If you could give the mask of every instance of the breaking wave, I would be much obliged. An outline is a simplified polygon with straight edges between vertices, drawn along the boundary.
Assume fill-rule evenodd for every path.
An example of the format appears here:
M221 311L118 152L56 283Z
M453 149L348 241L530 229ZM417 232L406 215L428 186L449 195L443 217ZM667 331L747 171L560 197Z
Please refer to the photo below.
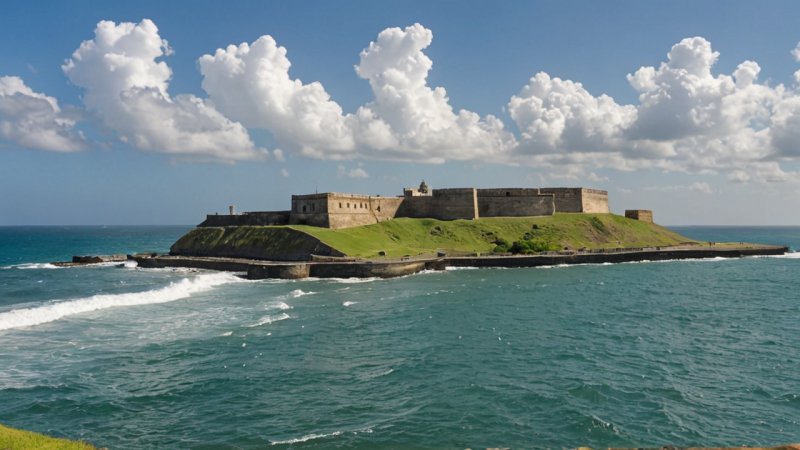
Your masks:
M147 291L118 294L102 294L78 299L61 301L42 306L12 310L0 314L0 330L5 330L33 326L58 320L70 316L88 312L124 306L133 306L164 303L182 299L197 293L209 290L219 285L240 281L241 279L230 273L217 273L200 275L194 278L185 278L161 288Z
M360 430L350 431L336 431L325 434L318 434L314 433L302 436L302 437L276 441L270 441L270 445L291 445L306 442L312 440L321 439L340 436L346 433L356 435L360 433L368 434L373 432L372 428L365 428Z
M3 266L2 269L24 269L22 270L31 269L58 269L63 267L56 266L50 263L21 263L23 264L18 264L6 266Z
M791 251L781 255L763 255L753 256L756 258L764 258L785 259L800 259L800 252L796 251L792 252Z
M279 321L289 319L292 317L285 313L282 313L278 315L268 315L263 317L257 322L253 324L246 326L252 328L270 324Z
M289 305L281 301L276 301L278 302L273 302L267 305L266 305L265 309L268 310L278 309L279 310L285 310L292 309L292 306Z
M295 289L288 294L292 298L297 298L302 296L315 294L315 292L306 292L300 289Z
M337 431L327 434L310 434L297 438L290 439L281 441L270 441L270 445L278 445L295 444L305 442L311 440L338 436L344 433L341 431Z

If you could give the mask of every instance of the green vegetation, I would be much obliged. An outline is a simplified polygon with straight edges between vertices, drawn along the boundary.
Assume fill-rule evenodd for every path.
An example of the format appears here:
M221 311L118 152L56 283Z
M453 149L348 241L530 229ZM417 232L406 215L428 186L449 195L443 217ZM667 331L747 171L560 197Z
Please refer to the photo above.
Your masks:
M96 450L96 447L86 443L55 438L33 432L18 430L0 425L0 449L7 450L77 450Z
M365 258L431 255L441 251L451 254L492 253L530 254L544 251L669 246L693 241L660 226L610 214L564 214L550 216L490 218L448 221L402 218L365 226L335 230L302 225L286 226L210 227L195 228L179 239L172 247L172 253L199 256L218 256L286 260L306 260L309 254L326 255L342 255Z
M319 254L329 254L332 250L328 248L317 239L307 233L288 227L244 226L246 227L206 227L196 228L188 232L172 245L171 252L177 254L199 256L218 256L284 260L300 260L310 253Z
M461 253L530 253L542 251L569 249L629 248L676 245L693 241L658 225L642 222L611 214L565 214L549 216L512 218L482 218L478 220L441 221L432 219L414 219L402 218L366 226L336 230L306 226L290 226L312 236L347 255L368 258L377 257L382 250L387 257L413 256L443 251L454 254Z

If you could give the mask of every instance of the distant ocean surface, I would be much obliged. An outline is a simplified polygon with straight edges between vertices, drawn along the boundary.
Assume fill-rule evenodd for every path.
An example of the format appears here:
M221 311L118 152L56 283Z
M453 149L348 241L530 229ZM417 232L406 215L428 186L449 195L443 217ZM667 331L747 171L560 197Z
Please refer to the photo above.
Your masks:
M163 251L189 227L1 227L0 232L0 424L88 441L112 449L446 448L704 445L771 445L800 442L800 252L777 257L516 269L450 270L387 280L244 281L231 274L183 270L156 270L106 265L77 268L53 268L48 261L69 260L72 255ZM800 227L671 227L686 236L713 241L745 241L787 245L800 250Z

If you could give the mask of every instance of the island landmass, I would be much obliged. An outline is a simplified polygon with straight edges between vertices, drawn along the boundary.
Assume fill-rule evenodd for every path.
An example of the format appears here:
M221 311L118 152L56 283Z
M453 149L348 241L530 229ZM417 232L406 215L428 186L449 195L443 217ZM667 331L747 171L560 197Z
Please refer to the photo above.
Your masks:
M627 209L624 216L610 214L607 191L584 188L559 188L429 189L424 180L418 188L405 188L402 196L390 197L337 193L321 193L292 196L291 209L286 211L260 211L237 214L232 205L227 214L209 214L203 222L172 244L168 255L142 254L130 256L142 267L186 267L247 272L248 278L365 277L391 277L450 267L526 267L566 264L604 263L784 254L789 247L759 244L702 242L685 237L654 223L652 210Z

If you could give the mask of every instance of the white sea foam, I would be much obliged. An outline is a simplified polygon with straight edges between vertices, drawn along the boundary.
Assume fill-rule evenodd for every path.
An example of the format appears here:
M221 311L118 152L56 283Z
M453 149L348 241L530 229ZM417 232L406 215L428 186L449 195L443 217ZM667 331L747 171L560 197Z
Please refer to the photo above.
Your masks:
M346 307L359 303L358 302L352 301L351 301L346 301L341 304Z
M454 266L448 266L444 268L447 271L470 270L475 270L479 269L479 267L469 266L458 267Z
M337 283L348 284L353 284L366 283L381 280L381 278L377 277L358 278L352 277L354 278L331 278L317 279L323 281L328 281Z
M306 292L300 289L295 289L288 294L292 298L297 298L302 296L315 294L315 292Z
M763 258L786 259L800 259L800 252L790 252L780 255L765 255L753 256L756 258Z
M32 326L50 322L74 315L94 311L123 306L133 306L164 303L186 298L196 293L207 291L219 285L242 281L232 273L220 272L219 273L203 274L193 278L186 278L161 288L147 291L118 294L105 294L70 300L59 301L43 306L11 310L0 314L0 330L12 329Z
M232 335L233 333L232 331L229 331L222 333L221 336L226 337L228 337Z
M278 445L295 444L305 442L311 440L329 437L336 437L344 433L341 431L334 431L336 432L325 434L310 434L303 436L299 438L295 438L281 441L270 441L270 445Z
M124 267L127 268L137 268L138 266L138 262L134 260L126 260L123 264Z
M292 317L285 313L282 313L278 315L268 315L263 317L257 322L253 324L246 326L252 328L270 324L279 321L289 319Z
M292 306L289 305L281 301L276 301L278 302L273 302L267 305L266 305L265 309L270 310L276 309L281 310L285 310L292 309Z
M21 269L25 270L30 269L59 269L63 267L56 266L50 263L24 263L22 264L18 264L14 265L4 266L3 269Z

